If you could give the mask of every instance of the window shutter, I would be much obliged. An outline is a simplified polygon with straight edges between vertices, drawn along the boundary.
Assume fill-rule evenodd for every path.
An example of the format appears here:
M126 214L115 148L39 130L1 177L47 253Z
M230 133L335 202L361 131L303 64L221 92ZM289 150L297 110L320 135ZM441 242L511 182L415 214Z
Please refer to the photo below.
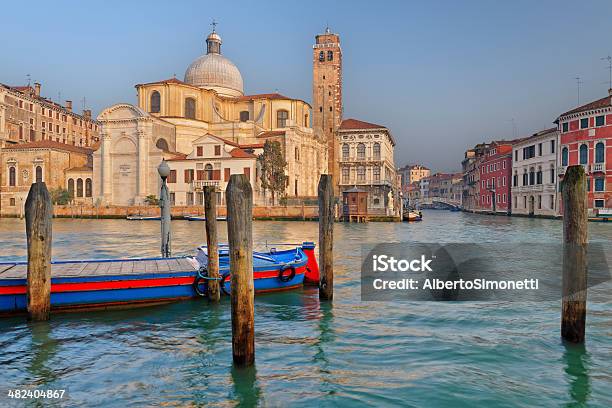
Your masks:
M225 168L224 171L224 181L227 182L229 181L230 177L230 168Z
M250 169L249 167L245 167L243 170L244 176L245 174L250 183Z
M200 180L204 180L204 170L197 170L197 179Z
M217 170L213 170L212 176L212 180L220 180L220 169L215 169Z

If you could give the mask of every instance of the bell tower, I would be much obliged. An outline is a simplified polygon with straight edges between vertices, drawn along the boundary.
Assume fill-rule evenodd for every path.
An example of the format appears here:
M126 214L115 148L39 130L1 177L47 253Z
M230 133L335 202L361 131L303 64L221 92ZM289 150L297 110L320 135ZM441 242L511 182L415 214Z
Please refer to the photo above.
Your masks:
M313 95L312 99L313 117L313 127L316 134L327 142L328 154L327 173L333 175L334 186L338 186L339 181L338 142L336 136L336 132L342 121L343 110L342 99L342 54L339 35L332 33L328 27L323 34L316 35L313 47Z

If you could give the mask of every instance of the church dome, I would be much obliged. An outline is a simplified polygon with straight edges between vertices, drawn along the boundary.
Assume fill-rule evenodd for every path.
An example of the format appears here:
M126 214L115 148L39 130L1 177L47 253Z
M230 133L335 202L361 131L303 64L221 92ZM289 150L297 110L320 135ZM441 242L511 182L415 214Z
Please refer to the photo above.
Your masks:
M185 73L184 82L191 85L207 89L212 89L218 92L220 95L234 97L243 95L243 81L240 72L233 62L221 55L221 38L214 30L207 38L207 53L201 56L191 63Z

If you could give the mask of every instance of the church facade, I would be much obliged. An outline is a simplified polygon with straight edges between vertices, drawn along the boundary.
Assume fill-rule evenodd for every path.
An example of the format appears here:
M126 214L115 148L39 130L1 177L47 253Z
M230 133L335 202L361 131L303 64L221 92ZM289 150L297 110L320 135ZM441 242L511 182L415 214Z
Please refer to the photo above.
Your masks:
M286 173L288 181L285 193L287 197L316 197L319 175L328 171L328 139L310 125L313 120L311 105L304 101L284 96L278 93L245 95L242 77L237 67L221 53L221 38L214 30L206 39L206 53L195 60L187 69L183 81L175 78L136 85L138 105L118 104L104 109L98 117L102 130L100 147L94 154L94 201L108 205L129 205L142 204L147 196L159 194L160 180L156 169L162 159L167 159L172 170L178 170L176 183L181 185L180 191L173 192L176 204L197 202L204 184L193 181L221 181L206 179L215 175L242 173L248 167L253 187L259 184L257 165L254 158L261 150L265 141L270 139L279 141L287 163ZM205 140L213 145L211 155L198 155L198 149ZM219 183L220 202L224 202L224 183ZM265 205L265 197L256 197L257 201ZM215 171L197 171L211 168ZM197 180L190 180L192 173Z

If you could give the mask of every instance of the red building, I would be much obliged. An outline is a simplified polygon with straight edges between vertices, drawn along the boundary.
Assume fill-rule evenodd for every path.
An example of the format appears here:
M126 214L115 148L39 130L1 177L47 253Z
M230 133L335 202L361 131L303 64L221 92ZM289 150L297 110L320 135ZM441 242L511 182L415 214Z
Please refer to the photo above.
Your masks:
M612 207L612 88L607 96L564 113L557 119L560 135L559 177L562 178L568 166L580 164L584 166L587 176L587 184L588 196L587 203L590 214L595 215L610 211Z
M480 173L480 183L479 202L478 209L492 212L507 213L511 213L511 190L512 150L512 141L496 141L487 146L486 150L478 162Z

